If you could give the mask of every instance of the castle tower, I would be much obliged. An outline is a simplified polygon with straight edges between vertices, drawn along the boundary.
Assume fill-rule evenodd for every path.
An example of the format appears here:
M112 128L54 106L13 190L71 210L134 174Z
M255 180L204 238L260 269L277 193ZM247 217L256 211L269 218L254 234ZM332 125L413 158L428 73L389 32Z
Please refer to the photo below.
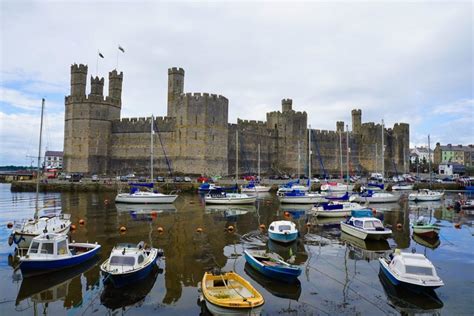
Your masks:
M351 113L352 113L352 129L353 133L359 133L361 129L361 110L359 109L353 109Z
M282 105L282 112L291 111L292 109L292 99L282 99L281 103Z
M176 109L178 101L179 96L184 93L184 79L185 71L181 68L174 67L168 69L168 111L168 116L172 117L176 116Z
M335 130L338 132L344 132L344 122L342 121L337 121L336 124L337 129Z
M85 96L88 67L85 65L81 64L77 65L78 64L74 64L72 65L71 66L71 86L70 95L73 96Z
M91 90L90 95L99 96L103 96L104 80L104 78L95 77L91 76Z
M118 73L115 69L113 71L109 72L109 89L108 96L112 99L116 100L121 104L122 85L123 83L123 72Z

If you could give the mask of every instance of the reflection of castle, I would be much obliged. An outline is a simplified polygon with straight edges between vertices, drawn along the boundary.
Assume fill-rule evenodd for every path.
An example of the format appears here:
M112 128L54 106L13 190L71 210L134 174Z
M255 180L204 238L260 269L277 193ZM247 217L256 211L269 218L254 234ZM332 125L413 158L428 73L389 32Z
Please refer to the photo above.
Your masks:
M262 173L272 174L281 172L296 173L298 162L298 148L300 148L300 166L307 166L308 146L307 113L293 110L291 98L282 100L282 110L267 113L267 122L259 121L238 120L236 125L228 123L228 100L223 96L205 93L184 93L184 69L171 67L168 71L168 116L154 118L155 130L159 131L154 137L155 148L160 148L162 143L174 171L189 174L235 174L236 140L237 130L239 141L239 173L257 173L258 145L260 144ZM150 118L120 118L123 74L114 70L109 73L109 96L103 97L104 78L91 77L91 92L86 96L87 66L73 64L71 68L71 94L65 98L64 164L66 172L122 174L127 172L148 173L150 145ZM361 122L361 110L352 110L352 131L349 138L350 156L350 167L352 171L379 171L382 163L375 164L376 152L381 152L382 125ZM312 130L312 163L314 174L323 174L322 163L327 172L337 173L340 168L340 154L339 137L342 136L342 154L346 156L344 122L337 122L337 131ZM385 170L393 169L395 164L399 171L406 170L409 151L409 124L400 123L385 131ZM162 150L155 150L155 172L165 173L168 167Z

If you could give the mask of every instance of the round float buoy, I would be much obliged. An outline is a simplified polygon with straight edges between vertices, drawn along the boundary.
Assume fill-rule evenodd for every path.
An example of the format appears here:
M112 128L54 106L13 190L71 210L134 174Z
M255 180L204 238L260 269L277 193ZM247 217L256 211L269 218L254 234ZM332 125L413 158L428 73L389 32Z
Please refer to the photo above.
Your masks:
M372 214L375 216L377 212L375 208L372 208Z
M453 209L452 208L452 206L450 205L446 208L449 210Z
M309 228L313 225L312 224L308 222L307 224L306 222L306 227Z
M203 231L203 229L199 227L196 229L197 234L198 233L202 233Z
M120 232L124 232L128 229L124 226L121 226L120 228Z
M72 224L70 226L70 230L75 230L76 229L76 225Z
M231 225L230 224L227 228L228 233L229 232L233 232L234 231L234 227Z
M264 229L265 231L266 227L264 224L260 224L259 227L259 229L263 231Z
M79 222L80 225L84 225L85 223L86 222L82 219L80 219Z
M403 227L401 223L398 223L396 226L397 230L401 230Z
M110 203L108 199L105 199L104 202L105 205L109 205L109 203Z
M292 215L287 211L285 211L284 214L285 217L289 217Z
M461 223L455 223L454 226L456 229L460 229L461 227Z
M158 233L162 234L164 231L164 230L161 226L157 228Z
M13 227L13 223L9 222L7 225L7 229L8 227L9 229Z

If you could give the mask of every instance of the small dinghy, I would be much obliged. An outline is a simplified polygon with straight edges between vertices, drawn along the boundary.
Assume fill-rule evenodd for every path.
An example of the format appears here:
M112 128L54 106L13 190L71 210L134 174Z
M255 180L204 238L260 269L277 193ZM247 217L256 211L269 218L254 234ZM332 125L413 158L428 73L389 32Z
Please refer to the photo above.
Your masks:
M435 225L436 224L431 224L429 219L422 216L421 216L413 223L412 227L413 229L413 233L418 235L423 236L430 238L437 238L439 234L440 229L439 226Z
M260 315L264 300L263 296L247 281L235 272L229 272L222 274L215 274L206 272L203 277L201 284L202 295L208 310L214 315Z
M286 262L278 255L274 253L268 253L264 251L260 250L244 250L245 261L253 267L256 270L266 276L272 278L277 279L281 281L292 282L300 275L302 271L300 267L295 265L292 265Z
M321 217L338 217L349 216L353 210L360 210L364 208L360 204L351 202L340 202L332 201L328 203L322 203L313 207L309 213Z
M438 276L435 268L431 262L423 254L404 253L397 249L391 259L383 258L379 258L380 266L382 271L394 286L402 286L416 292L420 292L428 290L432 290L444 285L443 281Z
M113 248L109 257L100 267L105 276L104 283L112 282L115 287L121 287L143 279L149 275L154 265L159 254L162 255L162 252L155 248L147 248L142 240L138 245L128 244L119 244Z
M268 231L268 235L270 239L279 242L286 243L290 243L296 240L298 236L298 231L294 222L288 221L283 220L281 221L275 221L270 224Z
M436 201L441 200L444 195L444 192L432 191L428 189L422 189L415 193L410 193L408 197L409 201Z
M378 218L372 217L372 210L360 210L356 211L352 211L350 218L345 221L340 222L341 226L341 230L346 233L354 236L361 239L366 240L366 239L379 240L386 239L391 236L392 232L390 229L384 227L382 223Z
M101 246L96 243L69 243L67 235L63 234L47 233L33 238L26 256L20 256L20 266L23 276L29 276L43 274L63 269L82 264L98 254Z

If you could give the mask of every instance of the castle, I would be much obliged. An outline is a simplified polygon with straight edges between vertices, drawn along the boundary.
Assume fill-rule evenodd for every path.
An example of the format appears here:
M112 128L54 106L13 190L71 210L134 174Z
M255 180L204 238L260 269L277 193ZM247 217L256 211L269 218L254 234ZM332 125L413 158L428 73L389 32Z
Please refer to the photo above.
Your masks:
M150 174L150 141L154 143L154 174L168 174L169 166L174 173L189 175L236 175L236 159L238 159L238 174L256 174L258 166L258 153L260 153L260 166L262 175L307 173L308 164L308 142L310 138L312 175L339 174L341 169L346 170L348 160L350 172L357 174L381 170L382 124L363 123L361 110L352 110L352 132L345 131L343 122L336 122L336 131L330 131L307 128L307 113L293 110L292 99L282 99L281 110L267 113L265 121L244 120L238 119L236 124L228 123L228 99L220 95L205 93L184 93L185 71L181 68L169 68L168 73L168 89L167 116L150 118L121 118L123 73L114 70L109 73L109 95L104 97L104 78L92 77L90 93L86 95L88 66L73 64L71 68L71 92L65 99L64 166L66 172L79 172L89 174L123 175L132 172L145 175ZM389 172L404 172L408 169L409 146L409 124L401 123L384 130L384 169ZM151 136L152 123L156 132ZM349 159L346 151L349 147Z

